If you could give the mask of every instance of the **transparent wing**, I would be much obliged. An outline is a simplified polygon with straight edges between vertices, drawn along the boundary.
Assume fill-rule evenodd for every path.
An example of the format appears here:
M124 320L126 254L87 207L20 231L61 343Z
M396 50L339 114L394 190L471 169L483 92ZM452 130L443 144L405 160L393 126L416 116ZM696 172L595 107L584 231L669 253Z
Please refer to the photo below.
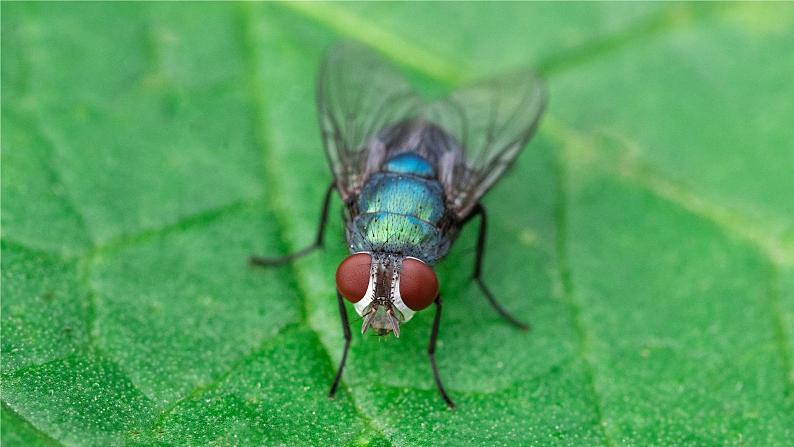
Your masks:
M443 129L449 136L443 147L444 156L441 161L441 180L445 187L448 199L459 218L465 218L483 195L488 191L515 159L536 130L546 102L545 88L541 80L532 72L520 72L471 85L455 92L447 98L427 105L423 110L423 116Z
M318 89L318 110L325 148L335 179L338 190L344 201L356 194L366 177L381 163L385 153L385 146L377 139L378 132L408 117L416 111L419 100L409 85L396 69L373 52L358 44L351 42L344 42L331 48L325 58L320 74Z

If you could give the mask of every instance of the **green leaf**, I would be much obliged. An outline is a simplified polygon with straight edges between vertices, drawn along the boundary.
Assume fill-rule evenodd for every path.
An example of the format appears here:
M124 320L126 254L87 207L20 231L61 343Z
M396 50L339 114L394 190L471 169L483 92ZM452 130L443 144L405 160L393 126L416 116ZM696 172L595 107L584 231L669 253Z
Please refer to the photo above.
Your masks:
M786 445L794 436L794 250L792 87L794 8L787 4L486 4L482 3L74 4L3 3L2 14L2 404L2 445ZM485 199L491 221L484 275L501 302L534 329L523 334L503 322L468 280L476 234L468 228L439 268L445 303L437 355L441 374L458 408L450 412L437 394L425 353L432 315L425 311L404 328L401 339L355 336L341 389L335 401L325 397L343 349L332 280L335 267L345 255L341 219L332 219L326 249L291 265L264 270L246 267L246 255L287 253L306 245L314 235L322 192L330 180L314 111L314 81L323 50L340 38L358 39L403 66L417 89L430 95L445 92L467 80L525 66L539 67L549 83L551 105L539 133L512 170Z

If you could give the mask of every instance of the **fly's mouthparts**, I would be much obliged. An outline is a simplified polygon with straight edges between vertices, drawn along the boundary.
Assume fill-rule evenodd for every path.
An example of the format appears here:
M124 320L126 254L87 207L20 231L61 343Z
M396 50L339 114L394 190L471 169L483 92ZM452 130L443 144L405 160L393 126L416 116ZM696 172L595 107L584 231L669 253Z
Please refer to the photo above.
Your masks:
M391 307L388 308L387 313L391 324L391 328L394 333L395 337L399 339L400 335L399 321L395 315Z
M390 331L394 332L395 337L400 338L400 326L399 319L395 313L390 303L386 302L381 303L376 300L367 312L362 323L361 333L363 334L371 327L377 331L379 335L385 335Z
M376 312L378 307L376 303L370 310L364 318L363 325L362 323L361 333L364 334L371 325L375 317Z

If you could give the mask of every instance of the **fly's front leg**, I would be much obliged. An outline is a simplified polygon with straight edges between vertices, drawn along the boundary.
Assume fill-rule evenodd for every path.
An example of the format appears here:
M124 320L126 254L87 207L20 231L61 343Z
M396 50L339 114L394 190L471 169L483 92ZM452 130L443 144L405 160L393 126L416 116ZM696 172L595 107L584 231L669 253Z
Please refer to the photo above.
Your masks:
M464 225L475 216L480 216L480 224L477 242L473 278L493 308L508 322L522 330L529 330L529 325L520 321L510 314L495 298L482 279L482 264L484 257L487 227L487 220L485 208L481 204L477 204L470 215L463 221Z
M325 230L332 193L336 185L332 182L327 189L323 201L319 225L316 238L312 244L300 250L284 256L276 257L249 256L248 260L249 264L259 266L273 266L287 263L306 255L323 246Z
M337 297L341 323L342 323L344 338L344 346L342 358L340 364L329 392L329 399L334 397L341 379L343 371L347 358L352 335L349 326L347 311L341 294L337 289Z
M455 405L446 392L441 381L436 362L435 355L435 351L440 322L442 306L440 294L435 300L435 304L436 310L434 318L430 340L428 348L428 353L435 382L439 392L449 408L454 408Z

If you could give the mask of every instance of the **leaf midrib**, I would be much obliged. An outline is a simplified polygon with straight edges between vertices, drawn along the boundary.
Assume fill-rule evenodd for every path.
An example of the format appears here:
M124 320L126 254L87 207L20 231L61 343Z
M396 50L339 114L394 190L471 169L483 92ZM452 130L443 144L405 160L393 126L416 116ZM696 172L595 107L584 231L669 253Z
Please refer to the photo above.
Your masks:
M242 18L241 34L244 62L247 67L249 76L247 83L253 100L255 119L255 130L256 138L262 150L264 178L268 191L273 191L278 196L279 188L278 182L273 180L277 178L282 171L268 168L275 165L272 161L271 140L267 118L267 101L264 93L268 91L266 85L259 77L261 65L257 53L257 41L254 34L255 26L253 9L250 4L243 4L240 9ZM289 263L289 268L298 288L302 303L300 317L301 324L313 331L317 336L328 364L331 371L335 371L337 367L327 346L323 343L318 330L311 325L306 297L310 294L298 263ZM296 250L286 236L288 227L287 214L276 204L280 201L270 201L268 205L274 214L280 245L286 247L288 253ZM344 385L338 392L338 395L344 395L352 402L365 428L374 429L386 438L385 433L363 410L357 403L354 397Z

